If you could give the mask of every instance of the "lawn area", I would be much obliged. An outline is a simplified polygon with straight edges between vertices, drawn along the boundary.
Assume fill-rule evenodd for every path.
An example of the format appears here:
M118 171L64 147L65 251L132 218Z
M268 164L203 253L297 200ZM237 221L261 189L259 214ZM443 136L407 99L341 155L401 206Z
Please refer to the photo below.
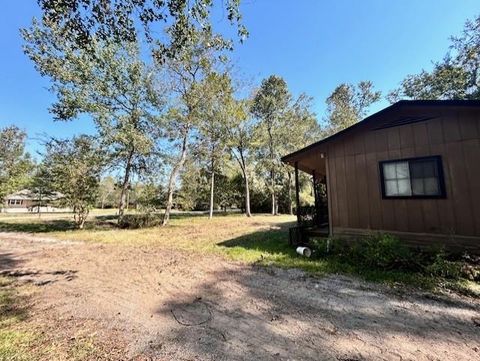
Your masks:
M43 215L0 215L0 360L112 360L127 359L136 360L159 359L244 359L249 352L254 352L248 359L269 359L267 355L296 354L301 359L356 359L359 350L371 360L391 352L389 360L401 355L406 360L410 349L421 347L426 356L441 348L442 355L451 352L446 360L470 359L474 355L478 299L471 297L449 297L424 291L455 291L473 296L477 283L427 276L421 273L362 266L340 257L322 255L319 247L310 259L299 256L288 243L288 228L295 223L295 217L262 215L247 218L238 214L217 215L211 220L200 214L176 214L169 226L130 230L117 228L113 213L94 212L85 230L73 230L69 214ZM416 332L420 329L440 336L428 340ZM314 277L307 277L296 269L306 271ZM352 338L352 331L361 338ZM363 278L377 283L362 282ZM231 349L230 344L241 345ZM313 349L316 357L310 358Z
M57 239L134 246L155 247L204 253L213 253L235 261L288 268L298 268L316 275L336 273L360 276L366 280L385 283L391 286L409 285L432 291L436 289L450 289L475 296L480 294L479 284L465 279L453 281L448 279L392 269L388 270L358 266L335 257L321 257L316 253L309 259L297 255L293 247L288 245L288 228L295 224L295 217L287 215L274 216L268 215L256 215L250 218L237 214L218 214L212 220L202 214L174 214L169 227L156 227L140 229L121 229L116 226L115 213L111 210L94 210L84 230L73 230L70 214L18 215L0 215L0 231L25 232L44 234Z

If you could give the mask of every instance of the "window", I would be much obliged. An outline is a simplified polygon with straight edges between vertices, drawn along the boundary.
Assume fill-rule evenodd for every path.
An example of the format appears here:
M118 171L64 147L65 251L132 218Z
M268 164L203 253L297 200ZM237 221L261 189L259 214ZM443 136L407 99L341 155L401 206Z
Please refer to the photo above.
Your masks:
M382 194L384 198L441 198L445 197L445 190L442 164L440 156L427 157L390 161L380 162L380 170L382 185Z

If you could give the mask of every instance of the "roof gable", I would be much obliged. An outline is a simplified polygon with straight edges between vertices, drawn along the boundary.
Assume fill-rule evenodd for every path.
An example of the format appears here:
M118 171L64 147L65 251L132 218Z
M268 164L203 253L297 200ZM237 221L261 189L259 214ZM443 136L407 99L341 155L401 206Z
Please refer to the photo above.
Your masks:
M401 112L410 108L424 107L429 108L463 107L476 107L480 109L480 100L402 100L379 111L371 115L359 122L345 129L306 147L284 156L280 159L285 163L292 164L297 160L302 157L303 154L307 154L314 150L321 150L326 144L350 134L354 131L362 128L366 128L376 122L380 123L370 130L377 130L409 124L438 118L435 114L423 116L416 116L400 115ZM385 117L393 113L398 115L392 119L385 119Z

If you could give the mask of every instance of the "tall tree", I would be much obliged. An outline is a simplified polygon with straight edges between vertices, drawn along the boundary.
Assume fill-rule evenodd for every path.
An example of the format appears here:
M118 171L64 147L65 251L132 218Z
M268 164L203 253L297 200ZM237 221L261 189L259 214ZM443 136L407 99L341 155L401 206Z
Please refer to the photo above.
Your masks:
M286 83L283 78L273 75L262 81L261 85L253 100L252 108L252 112L260 121L259 125L262 133L266 134L265 140L265 144L268 160L264 161L266 167L269 171L270 175L269 190L271 194L271 211L272 215L278 214L278 205L276 201L276 172L279 166L279 161L278 144L283 141L280 139L278 130L283 126L282 122L284 114L289 104L291 97Z
M135 43L113 43L92 39L90 52L80 49L76 50L71 48L71 42L66 40L60 31L34 23L31 28L21 31L26 43L25 52L34 62L37 69L42 75L50 78L52 83L51 89L57 96L57 102L50 108L56 120L71 120L83 113L92 117L103 142L110 149L112 163L123 169L120 197L118 205L119 217L123 216L125 207L128 188L133 174L145 168L146 158L150 155L159 135L159 120L157 116L161 103L159 95L154 98L150 92L151 72L141 58L139 45Z
M210 195L209 218L213 217L215 194L215 175L220 169L224 160L227 143L226 131L227 125L227 117L228 109L233 98L233 90L230 78L227 73L217 73L213 72L207 76L202 86L203 92L203 100L200 104L199 111L199 116L197 153L208 162L207 168L210 174Z
M356 85L343 83L336 87L326 101L327 105L327 115L326 120L325 135L331 135L352 125L361 120L367 113L369 107L380 99L381 95L380 91L375 91L373 84L369 81L361 81Z
M162 222L163 226L168 224L173 203L173 196L177 178L185 163L194 131L197 131L201 120L199 116L205 92L205 80L214 70L225 44L221 37L204 32L202 33L195 33L173 59L167 60L166 64L166 76L170 85L172 93L171 105L165 118L166 122L166 135L173 147L169 155L171 169L168 181L166 206Z
M449 51L441 61L434 62L432 71L428 71L424 69L418 74L409 75L401 82L400 87L389 94L388 98L392 103L401 99L480 99L480 15L471 20L467 20L463 32L460 36L451 38L451 43Z
M98 40L119 43L130 43L144 39L151 44L157 59L162 61L167 57L174 57L181 48L190 40L195 32L211 31L212 9L216 3L210 0L60 0L37 0L42 12L41 22L43 26L57 29L74 50L82 49L96 53L94 49ZM241 42L249 34L241 21L240 0L228 0L221 3L221 7L226 10L228 21L237 27L237 31ZM170 37L156 36L160 32L166 32L165 26L169 28Z
M316 118L315 114L312 110L312 98L305 94L301 94L289 107L284 116L285 117L284 126L280 129L281 137L284 141L280 144L281 154L288 154L304 147L320 139L321 135L321 130ZM294 171L291 167L281 163L284 167L280 170L287 176L284 177L287 196L288 208L288 213L293 214L293 199Z
M29 174L33 167L33 164L29 156L25 151L26 133L22 130L15 126L9 126L0 129L0 206L3 205L4 200L7 195L25 186L29 180Z
M251 104L251 100L237 100L233 99L230 103L227 115L226 133L228 138L227 144L233 157L240 167L244 184L244 191L245 213L247 217L251 217L250 196L250 173L249 168L252 155L257 146L254 134L255 132L255 123L251 116L249 111Z
M74 220L76 227L82 230L90 210L94 205L97 198L101 172L105 163L104 153L94 139L95 138L82 135L69 140L59 140L53 139L46 144L46 152L43 163L44 175L50 183L50 189L54 189L63 195L59 202L63 205L72 208L74 213Z

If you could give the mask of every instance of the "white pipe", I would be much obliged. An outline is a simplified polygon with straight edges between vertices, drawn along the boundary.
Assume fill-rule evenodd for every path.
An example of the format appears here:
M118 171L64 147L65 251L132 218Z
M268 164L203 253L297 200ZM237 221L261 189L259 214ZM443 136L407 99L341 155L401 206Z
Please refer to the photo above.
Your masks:
M308 258L311 256L312 251L307 247L297 247L296 252L301 255Z

